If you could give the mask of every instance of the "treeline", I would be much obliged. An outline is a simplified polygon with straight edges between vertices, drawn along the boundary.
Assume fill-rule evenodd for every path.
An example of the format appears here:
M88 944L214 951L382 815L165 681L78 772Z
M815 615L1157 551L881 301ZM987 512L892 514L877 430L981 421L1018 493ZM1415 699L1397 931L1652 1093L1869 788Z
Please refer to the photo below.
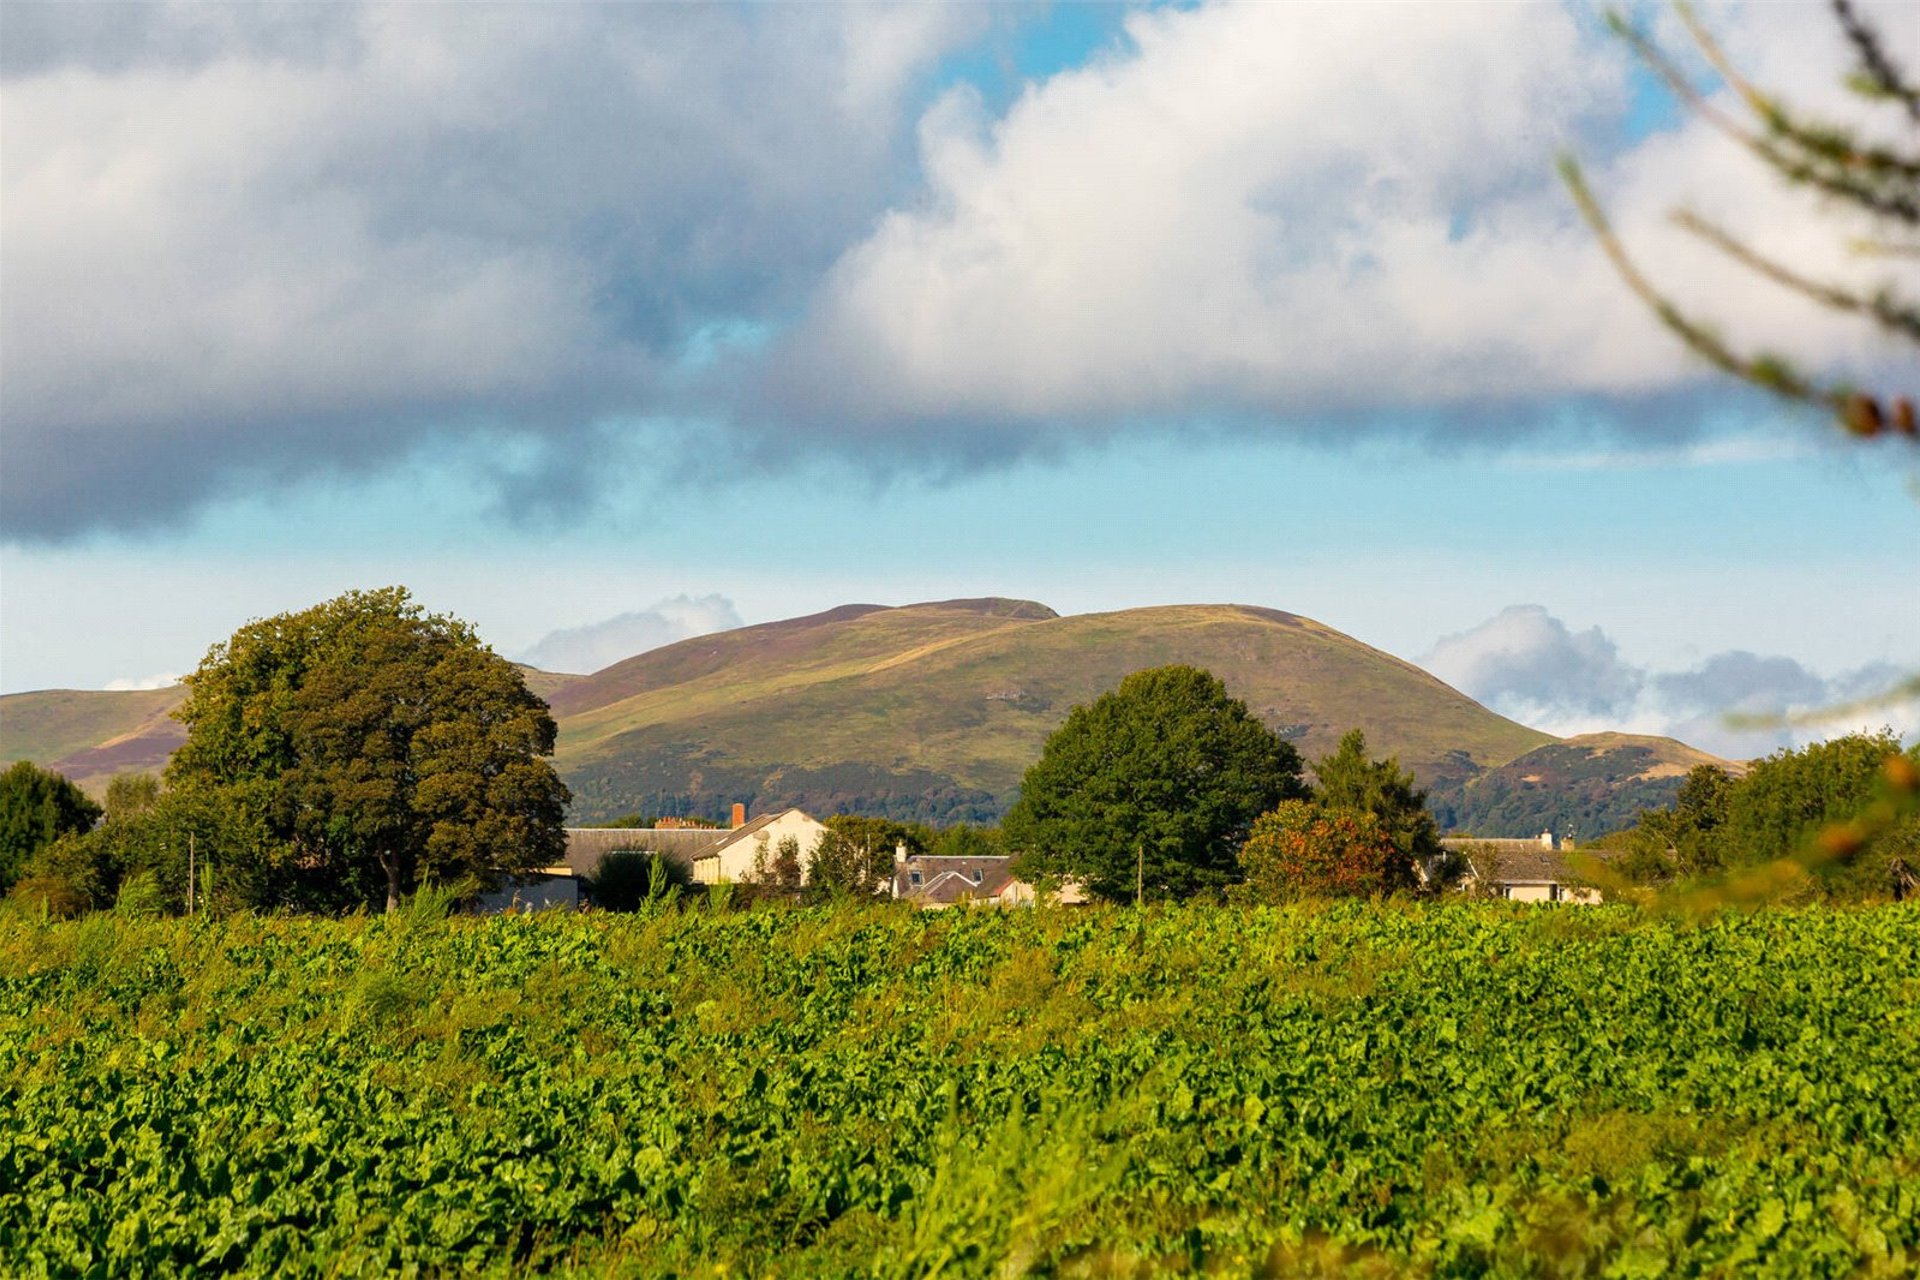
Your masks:
M1634 884L1654 886L1704 884L1761 868L1780 868L1795 884L1781 886L1789 893L1843 899L1903 897L1915 892L1920 856L1920 746L1904 748L1891 729L1872 734L1859 733L1768 756L1737 778L1714 766L1698 766L1687 775L1671 807L1644 813L1634 827L1598 842L1612 872Z

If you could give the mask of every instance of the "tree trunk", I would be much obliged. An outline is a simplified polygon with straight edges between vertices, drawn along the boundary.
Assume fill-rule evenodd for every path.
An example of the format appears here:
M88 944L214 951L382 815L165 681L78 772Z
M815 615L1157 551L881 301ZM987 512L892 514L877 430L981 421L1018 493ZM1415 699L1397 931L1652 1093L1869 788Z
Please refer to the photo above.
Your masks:
M401 893L400 860L396 857L391 859L382 855L378 860L386 873L388 886L386 908L386 913L395 913L399 908Z

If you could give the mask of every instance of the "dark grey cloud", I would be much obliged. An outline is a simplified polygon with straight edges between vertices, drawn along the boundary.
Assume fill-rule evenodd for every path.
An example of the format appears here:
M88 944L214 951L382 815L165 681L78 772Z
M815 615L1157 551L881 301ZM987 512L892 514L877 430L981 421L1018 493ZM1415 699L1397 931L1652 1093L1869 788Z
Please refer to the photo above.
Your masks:
M1339 439L1348 421L1444 443L1511 441L1584 396L1625 435L1658 439L1689 428L1689 415L1645 410L1702 386L1700 372L1621 285L1550 172L1553 151L1574 142L1659 279L1725 313L1735 341L1780 345L1818 367L1881 358L1667 227L1666 209L1698 190L1784 242L1796 264L1805 220L1738 151L1705 129L1621 141L1626 60L1573 5L1279 5L1219 1L1138 11L1088 62L991 100L960 85L937 93L946 57L1033 10L980 5L456 4L9 4L0 89L0 534L37 540L175 521L211 497L385 465L450 441L514 437L538 461L501 470L501 494L516 511L573 511L624 442L711 436L732 458L769 460L833 451L867 470L957 471L1206 420L1244 431ZM1834 29L1818 8L1764 5L1730 34L1770 86L1824 85ZM1891 43L1920 31L1920 11L1892 10Z
M164 521L209 496L336 468L379 465L435 438L479 431L524 431L561 449L608 418L677 413L697 376L688 358L716 322L775 323L909 178L911 104L938 56L984 21L979 11L918 6L330 5L8 6L0 153L5 193L0 256L0 532L29 538Z

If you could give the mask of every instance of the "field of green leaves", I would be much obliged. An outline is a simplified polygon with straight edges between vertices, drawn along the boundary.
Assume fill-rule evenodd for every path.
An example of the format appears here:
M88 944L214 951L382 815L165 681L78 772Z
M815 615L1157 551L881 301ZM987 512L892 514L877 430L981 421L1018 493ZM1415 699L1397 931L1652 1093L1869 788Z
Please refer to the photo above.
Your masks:
M500 1273L661 1274L1607 1274L1909 1275L1920 1263L1920 911L1910 906L1758 913L1690 924L1612 907L1577 910L1493 905L926 913L863 908L533 917L152 921L0 922L0 1274L60 1275Z

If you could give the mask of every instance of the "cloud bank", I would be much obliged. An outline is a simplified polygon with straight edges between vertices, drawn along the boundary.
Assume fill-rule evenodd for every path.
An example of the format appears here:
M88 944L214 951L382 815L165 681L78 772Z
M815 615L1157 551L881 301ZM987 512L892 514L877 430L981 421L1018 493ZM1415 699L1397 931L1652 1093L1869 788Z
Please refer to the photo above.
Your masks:
M1745 343L1780 346L1819 366L1856 368L1890 358L1861 334L1706 253L1664 223L1667 207L1686 200L1804 270L1849 278L1838 229L1702 125L1624 132L1634 92L1625 57L1584 6L1218 3L1132 13L1122 40L1029 85L996 115L965 82L939 89L949 60L1028 11L969 6L22 5L10 10L0 73L1 533L42 538L167 521L222 493L383 466L409 451L498 438L533 443L556 472L589 470L607 439L697 425L760 457L824 450L889 465L949 465L1127 431L1222 420L1252 431L1298 432L1344 416L1468 438L1503 437L1574 397L1615 407L1619 430L1657 436L1675 424L1641 410L1702 380L1618 283L1550 172L1555 150L1574 145L1648 271ZM1847 55L1823 5L1754 3L1711 14L1753 77L1817 107L1835 107ZM1920 46L1920 9L1881 6L1889 48Z
M684 594L660 601L646 610L627 612L595 624L551 632L519 655L519 660L544 670L573 673L592 673L627 658L690 637L736 628L744 624L731 600L717 594L694 597Z
M1858 729L1872 731L1889 725L1909 740L1920 734L1920 705L1890 706L1807 725L1752 729L1728 725L1729 715L1790 717L1836 707L1886 691L1909 673L1881 662L1826 678L1790 658L1733 651L1713 655L1688 672L1656 672L1623 660L1613 642L1597 627L1576 633L1540 605L1516 605L1469 631L1442 638L1419 664L1448 683L1512 719L1561 736L1608 730L1664 735L1728 758L1745 759Z

